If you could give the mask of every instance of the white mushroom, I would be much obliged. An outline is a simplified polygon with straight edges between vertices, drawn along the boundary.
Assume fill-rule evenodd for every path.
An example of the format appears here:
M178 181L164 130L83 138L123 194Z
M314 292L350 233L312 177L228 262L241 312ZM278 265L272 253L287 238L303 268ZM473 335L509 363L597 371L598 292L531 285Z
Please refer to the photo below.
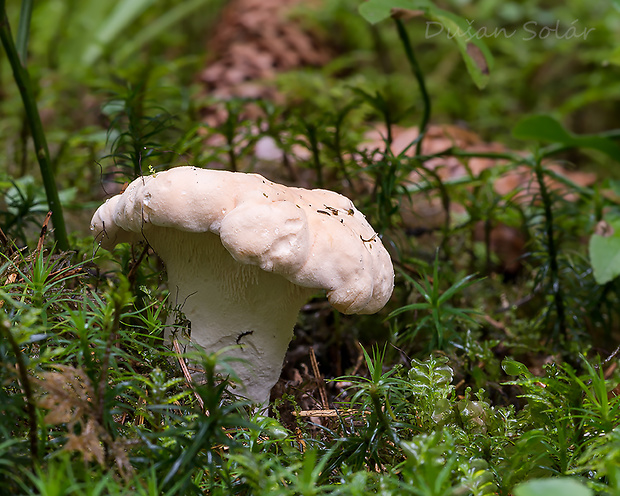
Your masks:
M146 241L162 259L167 269L171 304L178 304L191 323L191 340L210 352L232 346L225 354L243 359L235 368L244 388L242 393L254 402L266 404L272 387L278 380L300 307L319 289L324 289L331 304L342 313L375 313L385 305L393 290L394 272L390 257L376 233L348 198L327 190L309 190L276 184L259 175L184 167L180 167L134 180L123 193L108 200L94 214L90 228L103 248L112 249L117 243Z

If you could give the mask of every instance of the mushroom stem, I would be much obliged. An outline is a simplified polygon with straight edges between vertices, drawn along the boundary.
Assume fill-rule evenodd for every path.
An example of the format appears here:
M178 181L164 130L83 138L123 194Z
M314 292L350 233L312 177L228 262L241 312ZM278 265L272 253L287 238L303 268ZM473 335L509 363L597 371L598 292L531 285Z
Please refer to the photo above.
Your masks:
M301 287L272 272L267 272L256 266L238 263L223 246L218 236L210 232L194 233L150 225L144 234L148 241L165 263L168 275L169 299L170 304L184 313L191 323L191 340L206 350L216 350L228 348L224 355L240 359L233 367L240 381L240 394L257 403L266 405L269 400L270 391L279 378L286 351L293 334L293 330L300 308L316 290Z

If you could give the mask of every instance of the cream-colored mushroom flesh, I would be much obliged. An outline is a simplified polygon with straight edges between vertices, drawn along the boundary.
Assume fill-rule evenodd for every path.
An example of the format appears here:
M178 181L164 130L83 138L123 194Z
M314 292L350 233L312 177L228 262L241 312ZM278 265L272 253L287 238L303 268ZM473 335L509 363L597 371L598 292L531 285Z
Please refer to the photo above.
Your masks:
M171 306L178 306L191 322L191 340L211 352L230 346L226 354L243 360L233 366L241 381L241 393L256 402L266 404L272 387L277 382L299 309L316 290L325 290L330 303L342 313L374 313L385 305L393 290L394 272L390 257L377 234L348 198L327 190L309 190L274 184L260 175L184 167L138 178L121 194L109 199L94 214L91 225L96 240L107 250L122 242L148 242L166 265Z

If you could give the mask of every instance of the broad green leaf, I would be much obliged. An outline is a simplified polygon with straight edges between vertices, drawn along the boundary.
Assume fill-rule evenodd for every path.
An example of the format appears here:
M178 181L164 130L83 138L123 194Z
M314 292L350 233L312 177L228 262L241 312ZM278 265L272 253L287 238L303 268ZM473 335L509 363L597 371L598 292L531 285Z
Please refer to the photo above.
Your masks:
M604 236L597 234L592 235L589 242L589 254L595 280L599 284L606 284L620 275L620 233L618 229L620 225L616 224L614 227L614 233L610 236Z
M534 479L518 485L514 488L513 492L515 496L594 496L593 491L574 478L564 477L558 478Z
M583 136L581 137L576 137L574 146L598 150L606 154L617 161L620 161L620 147L613 141L607 138L600 136Z
M519 139L528 140L534 140L546 143L554 143L569 147L573 147L593 149L603 152L615 160L620 161L620 146L610 139L601 136L593 135L576 135L566 130L557 120L550 116L546 115L533 115L522 118L513 128L513 136Z
M489 74L493 64L493 57L485 44L474 35L476 31L472 32L472 26L463 18L451 12L439 8L427 0L369 0L360 5L359 12L366 20L372 23L377 23L389 17L394 9L422 10L425 16L433 22L440 25L440 30L434 36L444 32L455 41L472 79L479 88L485 87L489 79Z
M513 136L519 139L527 140L532 139L547 142L551 142L564 143L573 139L571 136L562 126L557 120L547 115L535 115L531 116L526 116L517 122L512 131Z

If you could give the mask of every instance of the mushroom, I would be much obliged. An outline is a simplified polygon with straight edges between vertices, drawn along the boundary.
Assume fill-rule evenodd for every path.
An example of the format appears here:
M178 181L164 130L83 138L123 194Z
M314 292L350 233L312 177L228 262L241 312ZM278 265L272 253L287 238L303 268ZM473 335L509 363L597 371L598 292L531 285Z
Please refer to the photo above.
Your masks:
M271 388L279 378L284 358L300 308L318 289L326 290L329 303L345 314L368 314L377 312L386 304L393 290L394 272L390 257L377 234L348 198L327 190L310 190L276 184L257 174L201 169L187 166L138 178L131 183L124 192L109 199L94 214L90 227L101 247L111 250L117 243L146 241L166 265L170 303L179 306L191 323L191 340L209 352L227 348L225 355L242 359L234 368L241 382L241 393L254 402L267 405Z

